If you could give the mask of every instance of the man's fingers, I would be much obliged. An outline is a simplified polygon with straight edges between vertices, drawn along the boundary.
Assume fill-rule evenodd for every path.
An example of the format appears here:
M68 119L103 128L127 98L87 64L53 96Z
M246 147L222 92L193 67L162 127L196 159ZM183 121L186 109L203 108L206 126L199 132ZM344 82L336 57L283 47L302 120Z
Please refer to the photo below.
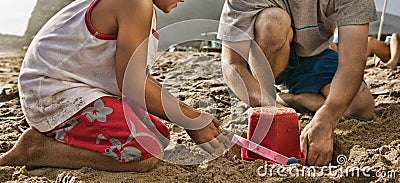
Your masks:
M332 153L328 153L330 152L321 154L319 154L317 159L315 160L315 164L312 164L316 166L321 166L328 165L331 161L332 157Z
M301 144L301 150L304 154L306 158L306 164L309 165L315 165L315 163L319 155L317 154L319 153L314 151L312 146L309 146L309 142L308 135L305 133L300 136ZM302 131L305 132L307 131Z
M319 154L319 155L315 161L316 162L312 165L318 166L322 166L326 164L325 163L327 158L328 157L321 154Z
M311 149L310 148L306 158L306 165L315 165L317 158L318 160L319 154L316 154L315 151L314 151Z
M308 137L307 135L303 135L303 133L300 137L300 141L301 145L300 148L301 146L301 150L306 158L307 160L308 150Z
M332 153L330 153L330 156L329 154L325 160L323 165L328 165L332 160Z

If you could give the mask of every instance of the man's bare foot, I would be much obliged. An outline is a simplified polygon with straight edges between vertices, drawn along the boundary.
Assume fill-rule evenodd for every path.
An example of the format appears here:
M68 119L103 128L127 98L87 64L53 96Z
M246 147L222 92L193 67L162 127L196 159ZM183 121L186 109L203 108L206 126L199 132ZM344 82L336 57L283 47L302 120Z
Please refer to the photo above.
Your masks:
M40 159L43 155L42 150L47 141L52 140L34 129L30 128L24 132L21 136L18 141L11 150L1 156L0 157L0 166L27 166L27 168L33 168L38 166L36 160Z
M292 102L292 94L280 92L276 94L276 100L277 104L281 105L285 107L290 107L288 103L290 103L291 100Z
M295 109L297 112L302 113L313 113L317 111L321 106L323 103L325 99L322 95L311 93L303 93L295 95L290 93L278 92L277 95L276 99L277 103L278 103L286 107L290 107Z

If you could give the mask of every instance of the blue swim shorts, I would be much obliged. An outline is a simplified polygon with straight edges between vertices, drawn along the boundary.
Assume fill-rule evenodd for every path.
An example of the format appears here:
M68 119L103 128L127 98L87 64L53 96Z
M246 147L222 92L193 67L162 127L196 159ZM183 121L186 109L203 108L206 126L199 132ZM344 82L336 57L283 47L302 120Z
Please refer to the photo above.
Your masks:
M327 84L331 83L338 66L338 53L331 49L327 49L317 55L309 57L303 57L297 56L292 46L290 53L289 60L289 64L286 68L275 80L276 84L284 84L291 94L309 93L313 93L318 94L321 88Z

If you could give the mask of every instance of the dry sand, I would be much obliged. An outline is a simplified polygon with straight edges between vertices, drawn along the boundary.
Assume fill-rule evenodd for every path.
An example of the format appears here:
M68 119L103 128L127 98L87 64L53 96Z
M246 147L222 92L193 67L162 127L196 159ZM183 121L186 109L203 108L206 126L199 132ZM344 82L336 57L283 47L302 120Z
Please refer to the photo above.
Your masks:
M0 182L108 182L282 182L400 182L400 69L394 70L373 67L370 61L365 72L365 80L373 93L376 103L375 117L373 121L367 123L349 119L343 119L335 131L335 140L333 165L337 166L330 175L327 168L316 167L318 176L307 175L298 177L282 177L277 174L278 165L268 165L268 170L275 169L273 175L259 176L256 169L264 164L260 161L250 162L243 161L236 158L229 160L225 157L221 157L213 161L199 165L183 166L162 162L154 169L147 173L113 173L84 168L76 170L49 168L42 168L28 171L25 167L0 167ZM247 122L246 105L234 98L229 96L229 90L221 81L220 54L190 53L166 53L159 60L153 68L152 75L164 84L164 86L180 99L193 106L217 115L227 128L234 129L244 129ZM17 79L23 56L13 55L0 57L0 153L6 152L14 145L21 134L28 126L21 110L18 96ZM345 175L345 169L352 168L372 167L370 171L366 172L372 176L377 172L386 172L387 176L396 170L396 178L364 177L360 171L360 177ZM192 143L182 129L172 124L168 124L172 134L172 139L179 144L188 144ZM302 114L299 120L302 128L311 120L312 116L308 114ZM347 163L338 166L336 159L340 155L347 156ZM292 170L305 168L299 164L286 167ZM229 155L237 154L238 148L234 147ZM189 154L182 157L187 159L199 154ZM351 173L357 173L355 168Z

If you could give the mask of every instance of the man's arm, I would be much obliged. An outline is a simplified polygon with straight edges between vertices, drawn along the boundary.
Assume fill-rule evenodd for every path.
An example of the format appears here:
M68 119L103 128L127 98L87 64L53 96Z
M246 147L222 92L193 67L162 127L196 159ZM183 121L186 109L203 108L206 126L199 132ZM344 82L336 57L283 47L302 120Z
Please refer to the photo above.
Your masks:
M261 87L259 81L257 80L249 69L249 63L243 58L248 58L250 50L251 41L244 41L240 42L224 42L222 50L222 69L225 80L227 84L240 99L248 104L253 107L262 106L267 105L270 98L268 93Z
M339 27L339 40L341 40L339 46L339 63L338 68L331 85L330 92L323 107L325 106L329 108L328 110L332 111L336 120L335 126L354 98L360 88L363 78L366 62L365 56L367 51L368 39L368 24L363 25L352 25Z
M329 93L324 103L316 113L310 124L308 124L302 132L301 137L302 150L306 154L307 160L307 164L312 165L326 165L331 161L333 149L333 132L342 116L345 112L355 97L361 85L366 61L365 55L367 50L368 24L363 25L351 25L339 27L339 65L330 87Z

